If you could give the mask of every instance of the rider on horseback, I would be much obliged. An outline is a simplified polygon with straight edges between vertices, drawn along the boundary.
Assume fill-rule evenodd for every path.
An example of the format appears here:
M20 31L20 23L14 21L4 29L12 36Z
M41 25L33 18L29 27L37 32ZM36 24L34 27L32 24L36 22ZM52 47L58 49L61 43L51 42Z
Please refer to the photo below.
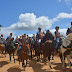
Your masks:
M44 35L45 35L43 31L42 32L40 27L39 26L37 34L37 38L39 43L39 49L41 45L41 40L43 39Z
M14 36L13 38L12 34L11 32L9 37L7 37L6 41L7 39L7 44L6 49L8 53L8 51L9 47L13 47L14 49Z
M12 41L13 43L14 37L13 38L12 34L11 32L9 37L7 37L8 42L9 41Z
M21 36L23 37L22 38L19 44L18 55L20 56L19 52L22 50L22 43L26 42L26 34L25 34Z
M0 44L4 44L6 47L6 42L4 38L3 39L3 34L1 34L0 39Z
M72 21L71 23L71 27L68 28L66 34L67 35L71 33L72 33Z
M57 52L58 48L57 50L58 46L60 37L59 26L56 26L55 29L56 29L55 34L56 44L55 48Z

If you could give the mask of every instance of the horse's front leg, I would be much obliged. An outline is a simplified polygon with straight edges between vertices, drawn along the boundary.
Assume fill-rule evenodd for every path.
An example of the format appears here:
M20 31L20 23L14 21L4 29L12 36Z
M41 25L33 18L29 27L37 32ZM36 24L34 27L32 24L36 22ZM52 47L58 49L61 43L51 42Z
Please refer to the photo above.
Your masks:
M31 50L31 59L32 57L32 48Z
M10 63L11 61L11 54L9 54L10 58Z
M23 58L22 61L22 66L26 65L25 64Z
M62 56L62 63L63 71L66 71L65 66L65 57L63 53Z
M14 51L13 54L14 62L15 64L15 62Z
M49 66L52 70L52 66L50 60L50 58L51 54L50 56L49 54L48 59Z
M26 67L27 65L27 59L26 61Z
M68 65L69 63L69 68L71 71L71 66L70 59L70 55L67 55Z

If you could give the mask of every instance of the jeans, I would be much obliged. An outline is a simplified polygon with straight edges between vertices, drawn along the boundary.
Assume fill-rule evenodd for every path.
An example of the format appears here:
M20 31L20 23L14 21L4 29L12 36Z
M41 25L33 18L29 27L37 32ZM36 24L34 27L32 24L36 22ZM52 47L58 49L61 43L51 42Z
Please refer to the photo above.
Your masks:
M57 42L55 48L57 49L59 42L59 38L56 39Z
M22 46L19 46L18 52L17 52L20 57L19 51L20 52L22 50Z

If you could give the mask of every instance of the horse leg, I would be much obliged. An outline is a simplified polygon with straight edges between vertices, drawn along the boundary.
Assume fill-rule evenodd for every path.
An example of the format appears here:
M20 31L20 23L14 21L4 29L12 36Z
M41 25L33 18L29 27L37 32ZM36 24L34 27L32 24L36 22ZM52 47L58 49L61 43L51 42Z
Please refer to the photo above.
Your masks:
M26 61L26 67L27 65L27 59Z
M20 64L20 57L18 56L19 66Z
M22 62L22 66L26 65L25 64L23 59Z
M54 53L52 53L52 60L54 60Z
M10 63L11 61L11 54L9 54L10 58Z
M13 53L14 63L15 63L14 52Z
M51 61L50 63L50 58L51 54L50 56L49 54L48 59L49 66L52 70Z
M33 49L33 56L34 54L34 47Z
M61 60L62 63L62 54L60 52L59 56Z
M68 65L69 63L69 69L71 70L70 58L70 55L67 55Z
M63 71L66 71L65 66L65 57L63 53L62 56L62 63Z
M39 57L37 55L37 61L39 61Z
M32 49L31 51L31 59L32 57Z

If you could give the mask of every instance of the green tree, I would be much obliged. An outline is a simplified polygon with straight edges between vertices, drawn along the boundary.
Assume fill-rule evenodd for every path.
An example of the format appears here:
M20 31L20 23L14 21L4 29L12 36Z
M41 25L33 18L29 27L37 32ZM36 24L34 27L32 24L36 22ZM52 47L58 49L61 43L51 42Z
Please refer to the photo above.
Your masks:
M1 28L3 26L1 25L0 25Z
M0 24L0 32L1 30L2 24L1 26Z

